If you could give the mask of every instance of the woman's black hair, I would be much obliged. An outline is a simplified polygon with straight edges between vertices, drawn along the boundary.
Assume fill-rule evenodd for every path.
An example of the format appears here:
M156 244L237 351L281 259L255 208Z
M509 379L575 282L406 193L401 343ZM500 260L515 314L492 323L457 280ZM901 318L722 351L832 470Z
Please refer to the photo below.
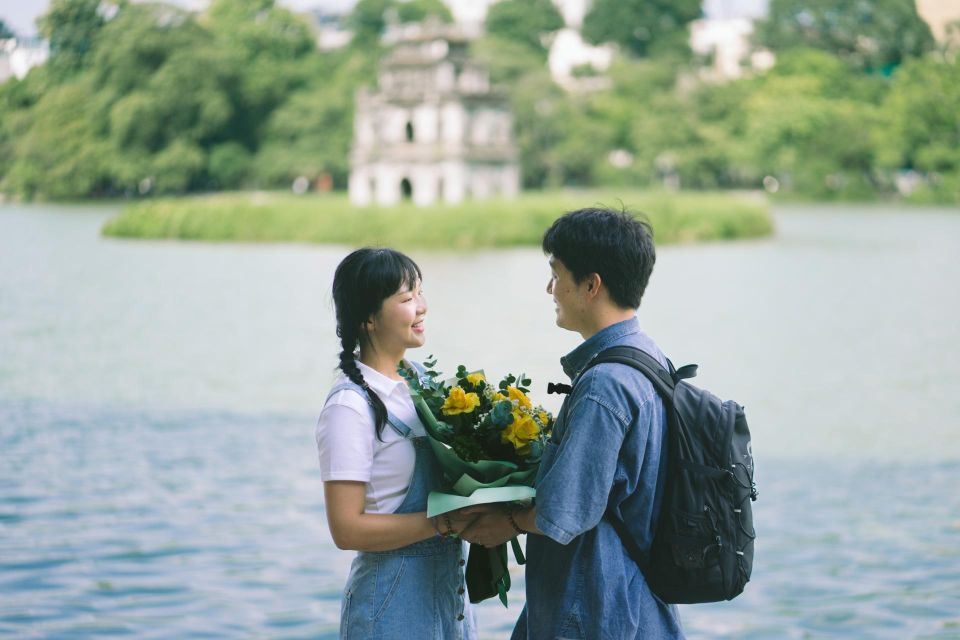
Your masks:
M362 339L366 338L366 321L381 309L383 301L393 295L403 286L414 287L422 277L420 269L411 258L393 249L365 247L354 251L344 258L338 266L334 276L332 292L336 312L337 334L341 342L340 362L339 367L350 380L364 389L373 409L377 436L380 440L387 420L387 410L379 396L370 389L357 365L355 352Z

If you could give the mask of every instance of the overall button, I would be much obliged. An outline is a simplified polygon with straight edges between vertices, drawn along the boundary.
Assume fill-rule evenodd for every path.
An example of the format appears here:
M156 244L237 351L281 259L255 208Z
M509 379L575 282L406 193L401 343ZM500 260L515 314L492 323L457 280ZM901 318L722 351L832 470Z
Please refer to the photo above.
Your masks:
M458 622L459 621L462 621L464 619L464 615L463 614L459 614L457 617Z
M463 595L465 593L465 589L462 587L460 587L457 592L459 595Z
M458 566L464 566L465 564L465 560L461 559L460 559L458 564L460 565Z

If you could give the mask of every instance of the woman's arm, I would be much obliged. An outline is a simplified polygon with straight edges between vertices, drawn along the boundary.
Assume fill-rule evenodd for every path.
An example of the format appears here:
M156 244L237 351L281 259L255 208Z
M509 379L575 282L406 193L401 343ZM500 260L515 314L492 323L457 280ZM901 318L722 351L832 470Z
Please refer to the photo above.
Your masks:
M324 485L326 514L333 539L338 548L347 550L370 551L383 551L397 549L434 536L438 533L432 521L422 512L403 514L368 514L364 512L365 498L365 486L363 482L347 481L326 481ZM449 520L453 533L459 533L473 521L473 517L465 517L450 513ZM442 532L447 533L447 519L439 515L436 527Z

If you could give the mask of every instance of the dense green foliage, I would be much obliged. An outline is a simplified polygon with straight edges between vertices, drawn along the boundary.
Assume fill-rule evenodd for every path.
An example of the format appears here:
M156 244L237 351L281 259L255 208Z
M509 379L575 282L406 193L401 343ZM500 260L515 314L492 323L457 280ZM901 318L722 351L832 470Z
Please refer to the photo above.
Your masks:
M914 0L875 0L852 2L848 0L770 0L768 18L757 25L758 41L776 52L800 47L816 48L836 55L855 67L887 71L910 57L919 56L933 48L933 40L930 29L918 14Z
M418 247L457 249L501 246L539 245L544 229L562 212L598 203L618 208L623 205L646 216L651 221L658 244L756 237L770 234L773 225L765 201L724 194L672 194L657 192L617 191L563 191L527 193L515 200L495 202L466 202L460 205L416 208L410 203L390 208L352 208L344 195L297 196L274 193L238 193L178 199L159 199L140 202L128 207L121 215L106 224L105 235L140 238L174 238L188 240L268 242L279 241L344 244L387 244L401 248Z
M106 21L100 10L100 0L54 0L48 11L39 21L40 32L48 40L51 53L50 67L54 73L67 75L83 68L92 52L96 40Z
M569 93L553 82L546 67L544 41L562 22L549 0L506 0L491 7L485 36L472 44L473 55L489 68L494 81L508 89L525 188L591 187L778 188L781 194L818 198L862 198L893 194L898 176L907 173L918 186L911 197L925 201L960 202L960 74L956 57L930 49L929 29L917 18L911 0L861 0L854 6L859 23L834 0L772 0L770 19L760 27L760 38L776 38L777 64L772 70L724 83L702 81L685 50L686 24L697 14L699 2L595 1L584 26L587 37L621 44L603 90ZM308 22L268 0L215 0L202 15L161 3L118 2L111 13L99 0L55 0L40 24L52 47L50 63L0 85L0 191L26 198L71 198L110 195L147 196L239 188L287 188L296 177L330 177L335 188L346 187L355 92L375 81L381 34L389 22L451 17L440 0L359 0L346 22L356 31L351 45L333 52L318 52Z
M563 27L565 22L551 0L502 0L489 8L485 23L485 30L490 36L524 44L546 56L546 48L543 43L544 36Z
M634 54L642 56L657 53L683 51L687 49L687 24L701 15L701 0L594 0L583 24L583 35L587 40L597 44L611 42L618 44Z

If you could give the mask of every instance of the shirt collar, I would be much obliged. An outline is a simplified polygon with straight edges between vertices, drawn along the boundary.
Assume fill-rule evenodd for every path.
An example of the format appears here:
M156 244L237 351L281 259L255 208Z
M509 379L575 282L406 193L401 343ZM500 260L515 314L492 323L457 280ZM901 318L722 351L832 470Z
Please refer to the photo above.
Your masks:
M386 376L380 372L357 360L356 363L369 387L380 396L385 397L389 396L401 387L406 390L407 386L405 380L394 380Z
M637 317L633 316L632 318L607 326L586 340L565 356L560 359L561 365L564 371L571 380L575 379L589 362L600 352L617 340L627 335L634 334L640 331Z

